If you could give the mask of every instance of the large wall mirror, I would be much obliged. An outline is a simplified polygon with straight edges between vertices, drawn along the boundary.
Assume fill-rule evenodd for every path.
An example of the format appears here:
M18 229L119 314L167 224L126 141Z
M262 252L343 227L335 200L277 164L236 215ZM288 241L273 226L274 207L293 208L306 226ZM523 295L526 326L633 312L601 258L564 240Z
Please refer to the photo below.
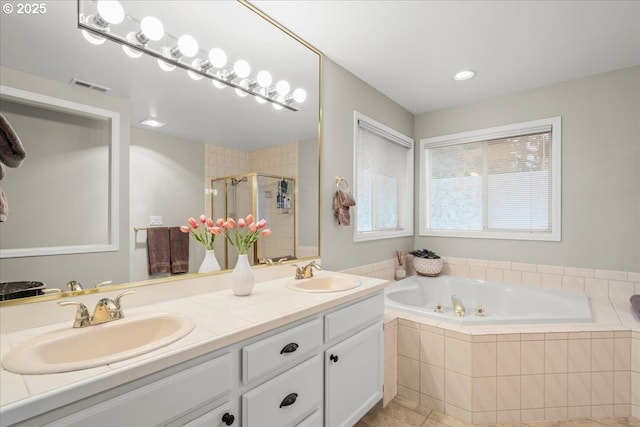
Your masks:
M36 229L38 216L47 215L56 232L46 230L49 246L72 246L64 243L71 212L92 211L87 207L54 202L75 189L70 184L38 185L21 183L19 172L26 172L31 158L74 169L62 153L47 149L47 120L54 120L62 113L45 102L34 104L13 95L0 98L0 111L9 119L28 154L20 168L8 169L0 185L7 190L9 213L5 222L0 223L0 233L14 236L11 245L0 239L5 256L0 257L0 282L34 281L67 292L67 282L75 280L87 289L106 280L114 285L133 282L161 283L180 276L152 276L148 274L146 228L159 225L168 227L185 225L188 217L225 215L245 216L244 202L231 199L247 192L241 188L253 178L270 177L253 197L265 203L268 222L292 224L286 233L272 235L279 248L259 252L271 257L304 258L319 256L319 190L321 53L243 1L120 1L125 15L123 23L134 29L145 16L154 16L163 23L168 55L183 34L191 35L199 44L193 57L182 56L178 61L206 60L212 48L224 49L229 64L217 71L232 71L234 62L242 58L252 67L246 83L238 77L230 87L180 68L159 64L158 58L129 49L129 56L121 44L78 29L78 20L94 25L98 2L92 0L47 2L44 12L30 15L3 14L0 29L0 82L11 94L28 92L49 100L61 100L80 109L77 120L94 112L110 112L120 117L118 130L109 127L115 120L86 125L93 131L104 129L104 138L118 137L120 152L108 151L104 164L95 164L91 170L110 173L106 192L99 206L84 198L76 204L88 204L99 211L102 231L110 234L107 243L119 242L119 247L89 252L75 251L42 254L34 251L26 234L17 246L24 254L12 251L25 223L11 216L15 213L30 211L29 224ZM245 96L232 85L252 85L259 71L267 69L273 78L272 89L280 79L306 91L306 101L291 103L295 108L274 108L272 103L251 95ZM189 273L196 273L204 255L204 247L191 238ZM213 199L226 190L227 201L234 201L235 211L219 211ZM289 204L282 204L276 192L284 180L291 183ZM69 146L80 146L74 153L90 152L89 140L70 138ZM149 117L165 124L154 129L140 123ZM220 247L220 265L232 267L224 248ZM79 171L69 177L84 185L88 179ZM41 129L34 128L28 120L36 116ZM225 182L237 184L227 189L218 186ZM91 228L90 222L77 225L79 229ZM34 301L33 297L9 301ZM118 24L110 24L114 35ZM119 165L119 170L110 169L111 164Z

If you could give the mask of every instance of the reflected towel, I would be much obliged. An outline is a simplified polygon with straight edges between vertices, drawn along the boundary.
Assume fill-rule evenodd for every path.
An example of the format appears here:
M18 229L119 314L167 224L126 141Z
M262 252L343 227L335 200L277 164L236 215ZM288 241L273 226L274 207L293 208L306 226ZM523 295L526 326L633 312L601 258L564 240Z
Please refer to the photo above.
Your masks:
M630 302L632 306L632 308L636 315L639 321L640 321L640 295L634 295L630 297Z
M337 218L338 224L346 226L350 225L350 216L349 207L356 205L355 200L350 192L338 189L334 194L333 204L334 210L334 214Z
M147 241L148 267L149 275L153 275L171 272L170 263L170 248L169 229L166 227L149 227L147 230Z
M179 227L169 227L170 252L171 274L187 273L189 269L189 234L181 231Z
M8 211L8 207L6 199L5 194L2 188L0 186L0 222L6 222L7 218Z
M19 138L9 123L4 116L0 113L0 161L9 167L14 168L18 167L22 162L26 156L26 154Z

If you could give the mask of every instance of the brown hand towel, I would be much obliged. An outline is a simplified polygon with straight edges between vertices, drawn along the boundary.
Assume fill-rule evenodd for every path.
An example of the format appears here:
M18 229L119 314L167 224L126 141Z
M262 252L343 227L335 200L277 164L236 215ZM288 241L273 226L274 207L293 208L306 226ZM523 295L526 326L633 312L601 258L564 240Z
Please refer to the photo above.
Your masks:
M334 208L334 214L337 218L338 224L346 226L350 225L350 218L349 207L356 204L354 199L350 192L338 189L334 194L333 206Z
M0 222L6 222L8 213L8 207L5 194L2 188L0 186Z
M14 168L18 167L22 162L26 156L24 149L17 135L9 123L4 116L0 113L0 161L9 167Z
M181 231L179 227L169 227L170 252L171 272L172 274L187 273L189 269L189 234Z
M149 227L147 230L148 267L149 275L152 275L171 272L170 263L170 248L169 231L167 227Z

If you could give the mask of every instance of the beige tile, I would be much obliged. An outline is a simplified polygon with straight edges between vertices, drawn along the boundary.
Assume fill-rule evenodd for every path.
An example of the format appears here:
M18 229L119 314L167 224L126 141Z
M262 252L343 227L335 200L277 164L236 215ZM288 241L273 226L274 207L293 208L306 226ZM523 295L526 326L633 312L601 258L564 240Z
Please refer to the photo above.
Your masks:
M497 342L497 375L520 375L520 341L511 341L509 342Z
M504 270L504 283L506 284L517 285L521 284L522 280L522 275L520 271L508 270Z
M480 377L495 376L497 371L496 363L497 361L497 346L495 342L486 343L480 342L478 343L472 343L472 350L473 354L472 361L472 375L475 377Z
M617 336L614 340L614 371L627 371L631 369L631 338L617 338ZM640 353L636 355L640 360Z
M444 412L444 401L442 400L435 399L429 396L423 395L421 393L420 398L420 405L442 413Z
M398 354L407 357L418 360L420 355L419 346L419 333L418 329L413 328L400 325L398 329L397 340L397 350Z
M627 281L628 277L627 272L622 271L604 270L600 270L596 269L594 272L594 278L613 280L623 281Z
M467 376L471 376L471 343L452 338L445 337L445 369L451 371L457 372Z
M613 372L592 372L591 377L591 405L612 405L614 402L614 377Z
M479 280L486 280L486 270L488 270L484 267L478 266L469 266L469 278Z
M385 328L384 333L384 355L386 361L397 354L397 337L398 327L394 325L393 327Z
M589 406L569 406L567 409L567 414L568 418L586 418L590 417L591 411L591 407ZM601 426L596 426L599 427Z
M596 419L601 418L613 417L615 413L613 405L592 405L591 410L591 416Z
M567 408L565 407L556 407L552 408L545 408L545 419L548 420L565 420L567 417Z
M608 298L608 281L603 279L585 279L585 293L590 297L595 298L604 297Z
M594 269L584 268L564 267L564 268L564 274L568 276L589 277L593 277L594 275Z
M422 330L420 332L420 361L444 368L445 362L445 339L443 335L436 334Z
M631 375L630 371L619 371L614 373L614 404L620 405L625 404L631 404ZM640 388L640 383L636 386Z
M568 372L590 372L591 366L591 339L572 339L568 341Z
M553 274L541 273L540 283L540 287L545 288L558 289L562 289L562 275Z
M566 276L562 276L562 289L569 291L584 291L585 285L585 278L583 277L568 276L564 275Z
M497 412L497 423L508 423L509 426L513 426L515 422L516 423L520 421L521 415L521 410L502 410Z
M474 425L481 424L492 424L497 422L497 417L495 411L488 412L473 412L472 417L472 422Z
M545 381L544 375L523 375L521 378L521 409L527 409L544 408L545 387L544 389Z
M508 410L520 410L521 406L521 376L499 376L497 379L497 411Z
M397 383L397 357L392 357L384 362L384 380L385 392L392 389L396 387Z
M445 371L445 410L448 404L454 405L465 410L470 411L472 406L472 386L471 377L467 376L451 371Z
M591 385L591 374L588 372L582 372L578 373L568 373L568 395L567 404L570 406L589 406L591 402L591 395L590 391Z
M631 409L631 405L627 404L623 404L619 405L614 405L614 417L630 417L632 414ZM640 418L637 422L637 426L638 424L640 427Z
M522 283L524 286L540 288L541 278L541 274L536 272L528 272L524 271L526 272L522 272Z
M398 385L404 386L417 392L419 391L419 381L420 377L419 372L419 361L408 357L398 355L397 365L398 363Z
M635 286L633 282L610 280L609 283L609 297L612 302L622 304L629 304L629 298L633 295L635 290Z
M473 412L487 412L496 410L496 398L497 394L496 381L496 377L487 377L485 378L474 378L472 381L472 408Z
M467 410L445 402L445 414L449 415L457 419L466 423L472 423L472 413Z
M491 268L503 269L503 270L507 269L511 269L511 264L510 262L502 261L495 261L489 260L488 263L488 267Z
M421 363L420 370L420 393L438 400L444 401L445 397L445 372L443 368L423 363Z
M429 416L432 410L432 409L424 406L417 402L405 399L401 397L397 397L394 402L405 408L412 410L421 414L425 416Z
M521 375L544 374L544 365L545 361L544 357L545 343L544 341L521 341Z
M592 339L591 366L591 371L612 371L614 367L614 339Z
M404 407L392 401L385 409L379 407L365 415L361 421L355 426L364 427L379 427L404 426L408 427L411 426L420 427L426 421L426 416L420 414Z
M430 415L426 420L422 427L469 427L469 423L450 415L446 415L440 412L433 411Z
M544 420L544 408L539 408L535 409L525 409L521 410L521 420L524 421L535 421ZM538 426L538 424L535 425Z
M556 373L562 373L567 372L568 360L568 340L547 340L545 343L545 374Z
M557 275L561 275L564 274L564 268L563 266L551 265L542 265L538 264L537 267L537 272L542 273Z
M420 395L418 391L417 390L413 390L400 384L398 384L397 391L397 395L403 398L411 401L418 402L420 401Z
M522 263L518 263L514 262L512 263L511 264L511 268L512 270L516 270L524 272L536 272L538 267L534 264Z
M489 282L502 283L504 280L504 273L502 269L492 268L487 268L486 271L486 280Z
M544 390L544 396L545 408L551 408L566 407L567 403L567 374L545 374Z

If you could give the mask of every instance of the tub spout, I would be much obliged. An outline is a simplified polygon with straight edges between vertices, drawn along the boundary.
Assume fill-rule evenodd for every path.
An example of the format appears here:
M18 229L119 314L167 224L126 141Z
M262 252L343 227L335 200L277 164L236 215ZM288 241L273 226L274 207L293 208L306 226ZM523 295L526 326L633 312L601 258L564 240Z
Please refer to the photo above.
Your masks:
M465 314L465 308L460 298L456 295L451 295L451 299L455 313L458 317L463 317Z

